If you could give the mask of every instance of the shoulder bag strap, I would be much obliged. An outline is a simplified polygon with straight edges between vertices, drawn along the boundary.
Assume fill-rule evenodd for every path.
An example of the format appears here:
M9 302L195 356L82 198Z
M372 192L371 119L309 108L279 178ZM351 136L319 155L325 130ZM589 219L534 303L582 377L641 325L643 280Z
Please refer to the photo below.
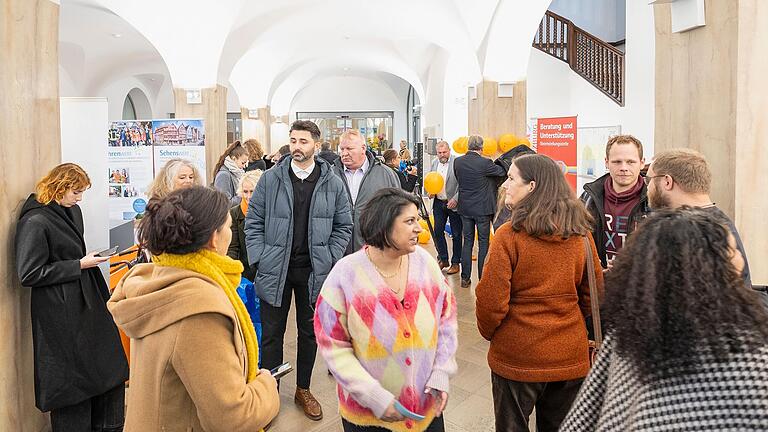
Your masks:
M595 345L598 350L602 346L602 334L598 292L596 284L595 268L594 263L591 245L588 237L584 235L583 240L585 252L585 264L590 291L591 307Z

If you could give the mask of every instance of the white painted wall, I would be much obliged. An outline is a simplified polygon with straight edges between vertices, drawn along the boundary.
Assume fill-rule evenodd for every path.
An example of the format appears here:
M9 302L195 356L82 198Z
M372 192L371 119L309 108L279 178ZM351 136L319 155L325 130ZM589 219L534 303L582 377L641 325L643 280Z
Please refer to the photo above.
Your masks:
M531 50L527 84L527 107L528 117L550 117L578 115L578 127L592 127L622 125L622 133L635 135L643 143L646 160L653 154L655 104L654 89L655 39L647 35L654 35L653 7L635 0L627 0L627 31L625 83L625 106L621 107L615 103L569 68L567 64L535 49Z
M64 98L60 99L61 142L62 162L76 163L84 169L90 178L92 185L85 193L80 206L82 210L85 230L84 235L87 252L109 248L109 214L104 210L108 208L108 171L107 154L108 104L106 98ZM102 270L108 278L108 265L102 265Z
M585 1L563 0L553 0L549 7L549 10L570 20L576 25L597 37L609 42L613 42L624 39L626 31L625 20L626 5L625 0L593 0ZM649 3L635 0L635 3Z
M234 88L232 84L227 84L227 113L241 113L241 104L237 93Z
M333 76L314 81L298 93L291 104L289 117L291 121L296 120L296 112L353 111L394 111L393 127L394 143L406 138L407 133L406 110L406 101L408 90L408 83L402 80L391 80L387 82L377 79L355 76ZM287 142L287 128L283 136L281 128L272 128L273 148L278 148L280 143Z

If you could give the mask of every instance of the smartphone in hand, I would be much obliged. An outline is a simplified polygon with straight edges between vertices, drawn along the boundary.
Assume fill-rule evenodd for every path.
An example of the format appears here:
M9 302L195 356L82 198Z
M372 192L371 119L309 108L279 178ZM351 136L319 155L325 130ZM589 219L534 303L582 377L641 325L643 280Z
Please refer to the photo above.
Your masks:
M116 254L118 249L118 246L113 246L115 247L110 248L100 251L95 254L96 257L108 257Z
M293 368L290 363L286 362L275 368L271 370L270 371L271 375L276 379L279 379L293 370Z

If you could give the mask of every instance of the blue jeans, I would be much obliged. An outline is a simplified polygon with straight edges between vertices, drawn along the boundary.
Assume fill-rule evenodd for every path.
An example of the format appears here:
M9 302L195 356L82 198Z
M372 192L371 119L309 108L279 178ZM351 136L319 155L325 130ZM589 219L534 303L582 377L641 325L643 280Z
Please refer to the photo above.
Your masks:
M477 233L479 245L479 251L477 259L478 271L478 280L482 277L483 267L489 246L490 228L493 215L473 216L468 216L462 215L463 235L462 264L461 275L462 280L470 280L472 272L472 253L474 245L474 241L475 229L477 229Z
M439 260L445 262L449 262L449 258L445 236L445 230L446 222L450 220L453 253L450 260L451 264L460 264L462 261L462 223L461 216L454 210L447 209L447 201L440 200L435 198L433 202L433 209L435 237L435 245L438 255Z
M122 432L124 423L125 397L125 386L122 384L117 387L100 395L95 396L77 404L51 410L50 415L52 432Z

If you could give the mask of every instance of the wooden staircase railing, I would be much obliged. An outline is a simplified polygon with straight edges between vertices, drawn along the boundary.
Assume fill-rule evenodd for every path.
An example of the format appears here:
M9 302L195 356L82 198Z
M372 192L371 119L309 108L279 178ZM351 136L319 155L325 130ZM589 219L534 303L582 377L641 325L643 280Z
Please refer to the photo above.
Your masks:
M569 64L570 68L618 104L624 107L624 53L611 45L576 26L571 21L547 10L533 41L532 46L556 58Z

